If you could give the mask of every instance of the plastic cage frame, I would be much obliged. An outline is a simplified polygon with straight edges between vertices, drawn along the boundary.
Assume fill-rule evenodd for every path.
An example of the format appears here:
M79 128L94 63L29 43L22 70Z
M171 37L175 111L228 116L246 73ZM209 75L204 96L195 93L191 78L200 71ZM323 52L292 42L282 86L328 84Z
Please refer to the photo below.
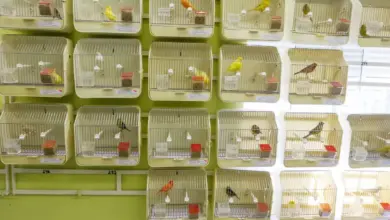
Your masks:
M82 98L138 98L142 91L143 74L142 59L142 48L139 39L98 39L86 38L78 41L74 54L74 66L76 94Z
M72 42L68 39L61 37L31 36L12 35L3 35L0 47L0 94L7 96L47 97L63 97L73 92L73 79L71 71L72 62L71 58L73 51Z
M270 1L270 5L264 9L254 10L257 7L264 1L262 0L260 4L258 0L223 0L221 3L222 17L222 36L228 40L257 40L278 41L282 40L284 27L285 13L285 0Z
M141 136L141 109L137 106L84 106L78 109L74 127L75 131L75 137L76 159L77 164L81 166L136 166L140 163L141 145L142 141Z
M73 155L73 127L71 124L73 120L73 113L70 105L62 104L37 104L13 103L5 105L0 118L0 123L2 134L0 138L1 160L4 164L17 165L64 165Z
M217 160L219 167L223 168L242 167L248 167L271 166L275 164L277 146L278 128L275 120L275 116L274 112L267 112L243 110L220 110L217 115Z
M143 22L143 0L73 0L74 24L76 30L83 33L91 33L125 35L138 35L141 33Z
M157 109L158 108L150 110L149 114L148 127L148 162L151 167L204 167L208 165L210 157L211 139L210 117L207 109L195 108L191 109L187 108L173 108Z

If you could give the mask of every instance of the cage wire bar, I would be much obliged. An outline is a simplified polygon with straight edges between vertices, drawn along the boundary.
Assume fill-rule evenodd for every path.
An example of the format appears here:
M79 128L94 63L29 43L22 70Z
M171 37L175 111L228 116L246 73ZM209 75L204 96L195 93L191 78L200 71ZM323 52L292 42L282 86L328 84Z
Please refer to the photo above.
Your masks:
M364 172L348 171L344 172L343 179L345 190L343 204L342 218L345 220L370 219L388 219L390 216L390 186L389 182L390 174L389 172Z
M352 11L352 4L351 0L295 0L295 7L292 34L292 40L295 42L300 42L320 44L325 44L338 45L347 43L350 30L350 26Z
M337 114L329 113L285 113L286 137L285 154L284 163L286 167L323 167L336 166L339 160L340 151L343 131L339 122Z
M284 22L285 0L270 1L270 5L262 10L253 10L259 5L259 1L255 0L224 0L222 3L222 26L223 24L222 33L223 37L230 40L267 40L274 41L281 40L283 37Z
M277 137L278 129L275 120L275 116L273 112L248 111L240 110L222 110L218 112L217 125L217 130L218 134L217 141L217 153L218 165L223 168L236 167L246 167L269 166L274 165L276 157Z
M71 41L65 38L61 37L22 36L18 35L3 35L0 47L0 94L7 96L19 96L42 97L62 97L72 92L72 78L70 75L70 67L71 63L70 58L73 49Z
M386 167L390 166L390 115L384 115L380 114L376 115L360 115L356 114L354 115L349 115L347 119L349 121L352 133L351 134L351 148L349 158L349 163L352 168L372 167Z
M208 204L208 192L207 175L206 171L200 169L198 170L150 170L149 172L147 184L147 215L148 219L197 219L206 220L207 218Z
M63 0L3 0L0 4L0 27L5 28L31 30L42 30L65 31L69 31L70 29L71 1Z
M220 50L220 98L226 102L268 102L273 103L277 102L280 96L280 89L281 71L282 65L280 56L276 47L249 46L239 45L223 45Z
M150 15L149 25L152 36L159 37L179 37L202 38L207 38L211 37L214 31L215 15L215 0L192 0L190 5L182 4L180 0L151 0L149 4L149 17Z
M271 178L268 172L247 171L241 170L227 170L217 169L215 173L214 192L214 218L217 219L269 219L272 208L272 204L273 188Z
M349 67L344 58L343 51L339 50L317 49L313 49L293 48L288 51L291 63L291 72L289 98L290 103L295 104L316 104L339 105L343 104L345 102L347 87L348 73Z
M149 114L148 129L148 162L151 167L203 167L207 165L209 161L211 140L210 121L210 117L206 109L152 109Z
M135 106L83 106L78 111L75 123L76 162L82 166L134 166L139 164L140 158L141 132L141 123L140 108Z
M76 84L76 94L82 98L136 98L140 96L142 89L143 70L142 65L142 50L140 41L136 39L96 39L86 38L78 41L74 55L74 64Z
M71 148L72 144L71 126L70 126L73 116L70 105L59 104L53 105L14 103L5 105L0 120L2 135L0 139L1 159L4 164L45 164L60 165L65 163L71 157L73 153Z
M74 20L75 29L80 32L91 33L105 33L116 34L137 35L141 32L143 11L142 0L73 0Z
M213 57L210 45L203 43L184 43L162 42L154 42L151 46L149 54L149 73L148 77L149 95L150 99L154 101L206 101L210 100L212 87Z
M282 201L280 217L281 220L298 219L324 219L324 218L333 220L336 201L336 195L337 189L332 178L331 172L309 171L302 172L294 171L283 171L280 177L281 179Z

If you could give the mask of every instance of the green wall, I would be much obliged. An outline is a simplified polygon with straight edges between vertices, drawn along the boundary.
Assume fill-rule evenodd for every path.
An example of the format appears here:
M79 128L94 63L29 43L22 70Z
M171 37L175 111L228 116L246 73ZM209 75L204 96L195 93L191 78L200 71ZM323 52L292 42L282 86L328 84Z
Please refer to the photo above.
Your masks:
M0 197L0 220L76 220L80 219L107 220L127 220L132 219L141 220L146 219L146 196L84 196L80 197L74 196L12 196ZM148 97L147 78L144 78L142 95L137 99L80 99L74 94L60 99L52 98L16 98L18 102L29 102L72 103L75 109L83 105L139 105L144 113L155 107L200 107L207 108L211 114L215 115L218 109L240 107L239 105L222 103L217 97L218 81L213 81L213 98L208 102L203 103L177 102L152 102ZM64 189L87 190L115 190L115 175L66 175L44 174L16 174L18 189ZM138 176L124 176L122 184L124 190L146 190L146 175ZM11 33L46 35L59 35L71 38L75 45L79 39L87 37L110 37L104 36L82 34L74 31L70 34L57 34L37 32L17 32L0 30L0 34ZM141 39L143 51L149 50L150 43L155 39L150 35L148 19L144 19L142 35L137 38ZM213 47L213 53L218 55L221 44L220 23L216 23L214 36L206 42ZM147 139L143 139L140 165L125 170L148 170L147 157ZM211 160L207 170L212 170L216 168L216 154L215 141L213 141ZM62 167L39 167L46 168L89 169L84 167L78 167L73 159ZM147 118L142 118L142 134L147 133ZM144 73L148 73L148 59L144 55L143 60ZM218 60L214 60L214 76L218 77ZM216 1L216 17L219 18L220 0ZM4 187L4 176L0 175L0 192ZM148 13L148 0L144 0L144 13ZM215 136L215 120L211 120L212 132ZM212 188L212 177L209 177L209 188ZM90 169L116 169L114 168L100 167ZM179 41L196 41L180 39ZM26 166L22 168L38 168ZM158 39L162 40L175 40L173 39ZM209 201L213 201L210 196Z

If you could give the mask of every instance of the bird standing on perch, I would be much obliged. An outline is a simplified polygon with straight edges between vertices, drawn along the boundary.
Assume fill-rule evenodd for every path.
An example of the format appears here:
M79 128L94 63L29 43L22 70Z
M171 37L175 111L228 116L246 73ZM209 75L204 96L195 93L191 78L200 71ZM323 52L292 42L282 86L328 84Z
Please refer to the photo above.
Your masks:
M309 132L310 133L302 138L306 139L311 136L314 135L318 135L322 132L324 124L324 122L319 122L319 124Z
M294 75L297 75L301 73L305 73L306 75L315 71L318 65L317 63L312 63L314 64L309 64L311 65L307 66L298 72L294 73Z
M172 189L174 185L174 182L175 181L171 180L169 182L160 189L158 193L167 193Z
M261 3L254 8L247 11L255 11L262 12L271 10L269 8L271 0L263 0Z
M367 27L364 23L362 26L361 24L360 31L360 35L363 37L370 37L367 33Z
M235 198L240 199L234 191L228 186L227 188L226 186L226 193L230 198L233 197L237 197Z
M192 4L189 0L181 0L182 7L183 6L185 9L192 8L195 12L196 10Z
M302 9L302 11L304 15L304 16L309 17L311 22L313 22L312 15L313 17L313 12L312 14L311 9L309 5L307 4L305 4Z
M228 68L228 71L231 72L237 72L241 71L242 67L242 62L243 58L242 57L238 57L234 62L232 62Z
M251 133L255 136L260 135L258 134L262 134L261 130L260 130L259 126L255 125L252 125L251 129Z
M56 70L55 68L51 74L50 73L52 80L52 82L55 84L62 84L63 82L63 80L61 76L57 73L56 74Z
M112 8L111 6L107 6L105 9L104 14L107 18L108 20L112 21L116 21L117 19L116 15L113 13Z
M120 130L121 128L121 132L124 130L126 130L130 132L131 130L127 128L126 124L120 119L118 117L117 122L117 126Z

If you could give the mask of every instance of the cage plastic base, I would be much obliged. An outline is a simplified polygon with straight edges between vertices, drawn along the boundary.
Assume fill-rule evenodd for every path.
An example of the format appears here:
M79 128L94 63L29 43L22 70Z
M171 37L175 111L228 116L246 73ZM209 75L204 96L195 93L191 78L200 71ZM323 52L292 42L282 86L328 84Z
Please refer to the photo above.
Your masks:
M11 156L3 156L2 155L1 160L4 164L15 165L37 165L41 164L50 165L62 165L66 163L67 159L65 155L59 156L30 156L32 157L24 156L20 156L15 155Z
M149 93L149 96L151 100L160 101L206 101L210 100L211 96L210 92L189 92L169 91L155 91L151 90Z
M280 96L279 95L271 94L259 94L249 95L244 93L228 92L223 92L223 90L220 94L220 99L225 102L260 102L275 103L279 100Z
M99 88L76 88L76 93L78 97L83 98L137 98L141 95L142 88L118 88L110 89L112 88L107 89Z
M7 96L19 96L40 97L62 97L68 94L69 94L69 92L65 93L65 88L62 86L33 86L35 85L28 86L22 85L24 86L14 85L4 85L4 84L0 86L0 94Z
M347 36L328 36L320 34L319 35L311 34L297 33L293 32L291 36L291 40L295 43L315 44L324 45L343 45L348 43L349 37Z
M180 26L174 26L154 25L150 25L150 31L153 36L160 37L184 37L189 38L187 37L198 38L210 38L213 34L214 28L212 27L207 27L203 26L199 27L193 26L194 27Z
M326 105L340 105L344 104L345 100L345 96L335 96L337 97L331 96L320 96L322 97L313 96L290 94L289 95L289 102L292 104L307 104Z
M367 47L390 47L390 38L367 38L359 37L358 39L358 43L360 46Z
M243 167L265 167L272 166L275 164L275 160L274 158L268 159L254 159L248 160L236 159L232 159L218 158L218 165L220 168L224 168Z
M355 161L350 158L349 163L350 167L353 168L358 168L375 167L390 167L390 157L389 159L377 158L367 158L367 160L365 161Z
M77 157L76 158L76 163L80 166L135 166L139 164L139 159L137 158L117 158L119 157L112 158L92 157L83 157L79 156Z
M314 167L312 166L319 167L329 167L336 166L338 162L336 159L336 161L334 160L324 159L322 158L317 160L313 158L314 159L306 160L298 160L286 158L284 161L284 165L287 167Z
M163 158L149 158L149 166L154 167L204 167L208 165L208 159L188 159L178 160Z
M141 23L135 23L113 22L103 22L79 21L75 21L74 24L76 30L80 32L87 33L92 33L111 34L115 34L134 35L138 35L141 31Z
M274 41L278 41L282 40L283 36L283 32L277 31L278 32L273 32L266 30L258 30L238 29L240 30L234 29L228 29L224 28L222 33L224 38L228 40L257 40Z
M0 16L0 26L2 27L16 29L45 30L62 31L66 31L69 29L64 20L54 19L52 18L54 17L42 17L20 18L16 18L10 17Z

